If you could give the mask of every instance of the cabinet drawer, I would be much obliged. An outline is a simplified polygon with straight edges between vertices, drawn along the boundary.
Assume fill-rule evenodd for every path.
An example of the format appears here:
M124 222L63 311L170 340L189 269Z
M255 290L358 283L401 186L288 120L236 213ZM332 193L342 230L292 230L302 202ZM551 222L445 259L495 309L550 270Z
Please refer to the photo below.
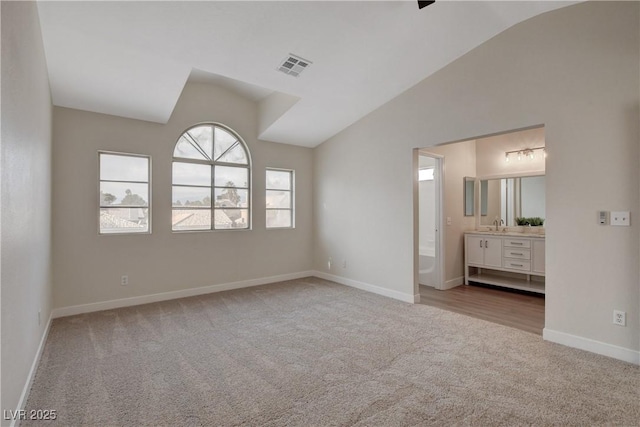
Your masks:
M504 257L511 258L515 258L529 260L531 259L531 253L529 249L509 248L505 248L504 251Z
M527 239L515 239L508 238L504 239L504 246L516 247L521 248L530 248L531 246L531 240Z
M505 257L503 267L509 269L526 271L530 271L531 265L530 266L530 261L526 260L506 259Z

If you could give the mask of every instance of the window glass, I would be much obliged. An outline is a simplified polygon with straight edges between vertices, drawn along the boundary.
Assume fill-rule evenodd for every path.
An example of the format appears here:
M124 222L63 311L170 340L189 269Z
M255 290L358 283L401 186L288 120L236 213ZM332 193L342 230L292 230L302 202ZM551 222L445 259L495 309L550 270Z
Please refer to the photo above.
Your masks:
M246 229L250 227L250 172L249 151L240 137L231 130L220 125L213 124L197 125L185 131L178 140L174 148L172 205L173 209L172 226L173 231L185 231L231 229Z
M291 190L291 171L272 170L268 170L266 180L266 188L271 189Z
M177 207L198 206L211 207L211 192L210 188L200 187L174 186L172 194L172 206Z
M146 156L99 152L99 234L148 233L150 230L150 158Z
M212 158L213 140L213 130L211 126L198 126L188 130L183 136L204 158L209 160Z
M287 208L287 209L291 207L291 202L290 198L291 196L291 191L282 191L266 190L266 198L267 206L273 208Z
M178 231L207 230L211 229L211 210L207 209L173 209L172 214L172 220L173 230Z
M249 170L243 167L238 167L216 166L215 169L215 186L224 187L229 187L248 188Z
M247 162L246 153L241 145L239 143L231 148L225 153L221 155L218 161L227 163L246 164Z
M266 204L266 228L294 228L294 202L294 171L290 170L266 169L266 192L265 196Z
M211 176L212 170L209 165L205 165L189 163L173 162L173 185L188 185L207 186L211 186Z
M237 137L232 134L228 131L224 129L218 127L215 129L214 160L218 161L221 156L222 156L239 142Z
M248 207L248 196L249 198L248 190L232 188L215 188L215 207Z
M121 181L148 182L149 161L149 157L131 156L120 154L114 154L100 153L100 181Z
M267 228L291 228L292 221L291 214L291 210L267 210L266 216Z

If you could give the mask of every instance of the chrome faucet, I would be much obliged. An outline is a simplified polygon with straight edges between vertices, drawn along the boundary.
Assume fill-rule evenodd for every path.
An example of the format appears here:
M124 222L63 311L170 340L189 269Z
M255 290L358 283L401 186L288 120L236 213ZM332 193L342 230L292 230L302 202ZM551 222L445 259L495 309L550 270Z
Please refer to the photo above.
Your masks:
M495 226L495 231L498 231L498 229L500 225L504 225L504 220L502 219L501 218L499 222L497 217L493 223Z

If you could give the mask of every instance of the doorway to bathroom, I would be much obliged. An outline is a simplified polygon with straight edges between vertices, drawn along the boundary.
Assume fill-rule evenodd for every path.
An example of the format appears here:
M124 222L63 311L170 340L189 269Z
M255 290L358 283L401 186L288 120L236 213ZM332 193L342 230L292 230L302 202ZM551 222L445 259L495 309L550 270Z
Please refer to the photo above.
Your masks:
M416 301L541 334L544 326L545 282L545 241L546 181L545 177L546 149L543 125L417 149L414 153L414 168L418 171L414 185L414 275Z
M419 152L418 159L418 258L418 284L442 290L443 265L442 242L442 210L443 157L433 154Z

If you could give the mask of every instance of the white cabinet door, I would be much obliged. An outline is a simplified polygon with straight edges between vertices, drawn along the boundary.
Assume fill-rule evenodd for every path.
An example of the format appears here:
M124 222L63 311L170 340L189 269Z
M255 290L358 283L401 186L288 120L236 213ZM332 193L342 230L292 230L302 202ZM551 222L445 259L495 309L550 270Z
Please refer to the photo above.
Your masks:
M484 245L484 265L488 267L502 267L502 239L498 238L486 237Z
M484 265L484 237L467 235L467 249L466 253L468 258L467 261L468 264L480 265Z
M532 243L533 248L532 255L532 260L533 264L532 267L532 271L538 273L545 273L545 240L534 239Z

